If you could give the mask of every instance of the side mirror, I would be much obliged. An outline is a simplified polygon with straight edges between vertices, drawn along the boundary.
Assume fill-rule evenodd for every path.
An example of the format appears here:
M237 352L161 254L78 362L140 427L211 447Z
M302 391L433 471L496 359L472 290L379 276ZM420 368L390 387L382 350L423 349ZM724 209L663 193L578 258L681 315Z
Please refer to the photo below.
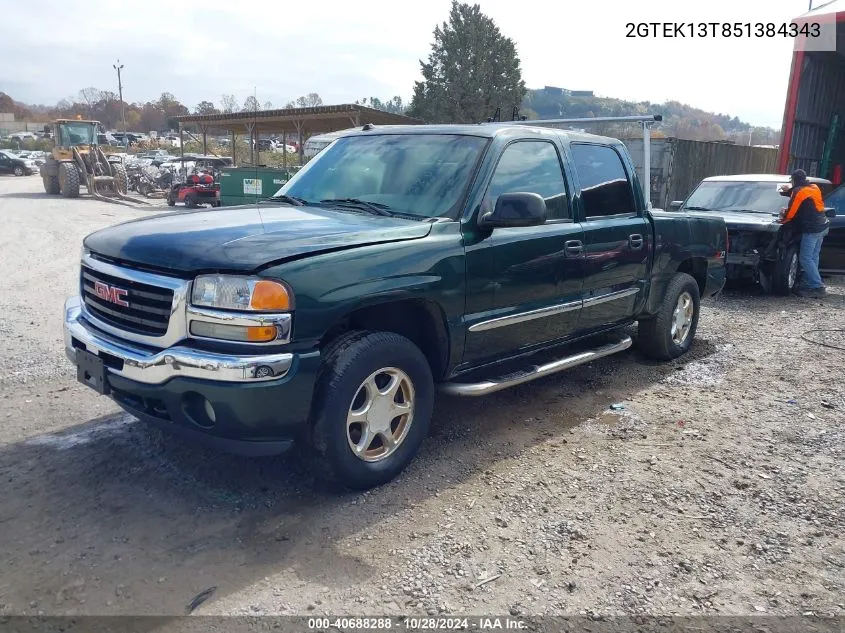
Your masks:
M673 211L677 211L678 210L682 207L683 203L683 201L671 201L669 205L669 210Z
M547 217L547 210L544 198L537 193L519 192L502 194L498 197L494 210L483 215L479 221L480 226L488 228L506 228L535 226L544 224Z

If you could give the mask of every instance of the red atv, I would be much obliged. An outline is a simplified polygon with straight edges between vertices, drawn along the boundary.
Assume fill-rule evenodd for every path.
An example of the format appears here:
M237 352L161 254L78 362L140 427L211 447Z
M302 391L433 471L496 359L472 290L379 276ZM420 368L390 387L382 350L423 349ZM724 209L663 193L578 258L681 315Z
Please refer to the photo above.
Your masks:
M221 206L219 183L215 182L213 176L207 173L188 175L186 181L172 184L167 197L167 204L174 207L177 202L183 202L186 208L196 208L202 205L208 204L213 207Z

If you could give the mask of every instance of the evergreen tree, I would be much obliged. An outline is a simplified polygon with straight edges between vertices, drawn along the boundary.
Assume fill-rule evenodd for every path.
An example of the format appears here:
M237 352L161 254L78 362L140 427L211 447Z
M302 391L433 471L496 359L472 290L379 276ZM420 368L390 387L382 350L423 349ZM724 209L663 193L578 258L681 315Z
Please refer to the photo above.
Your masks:
M414 92L408 114L430 122L445 122L454 123L483 121L501 107L504 118L508 118L514 107L521 104L527 90L521 75L520 62L513 41L503 35L492 19L482 13L479 6L461 3L453 0L449 20L434 29L434 42L427 62L420 62L424 81L415 83Z

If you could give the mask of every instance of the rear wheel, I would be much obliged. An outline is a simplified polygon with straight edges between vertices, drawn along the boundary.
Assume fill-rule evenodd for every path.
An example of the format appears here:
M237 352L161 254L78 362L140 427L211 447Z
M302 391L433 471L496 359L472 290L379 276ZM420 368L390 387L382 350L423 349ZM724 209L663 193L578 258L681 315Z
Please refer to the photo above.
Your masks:
M184 196L184 203L186 208L195 208L197 205L196 198L193 194L189 193Z
M700 297L698 283L693 277L685 273L677 273L667 286L661 306L656 316L639 322L639 346L642 352L655 359L668 360L678 357L688 351L694 338L699 318Z
M337 486L358 489L372 488L390 481L410 463L428 433L433 408L434 392L433 378L427 360L419 348L406 338L391 332L355 332L343 336L332 344L326 354L322 372L316 386L310 439L318 475Z
M773 293L780 295L788 295L795 287L798 277L799 264L798 249L797 245L793 245L780 250L778 253L778 258L774 265L772 272L770 286Z
M59 164L59 179L61 192L64 197L71 198L79 197L80 186L79 175L76 166L72 163L64 163Z

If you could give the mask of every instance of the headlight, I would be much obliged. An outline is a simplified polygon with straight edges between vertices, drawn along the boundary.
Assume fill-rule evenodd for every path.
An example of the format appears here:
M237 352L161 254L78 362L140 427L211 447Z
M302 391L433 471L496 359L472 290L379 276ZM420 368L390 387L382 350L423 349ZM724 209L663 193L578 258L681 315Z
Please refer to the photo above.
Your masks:
M282 283L267 279L217 275L201 275L194 280L190 303L196 306L233 310L252 311L289 311L293 305L293 296Z

